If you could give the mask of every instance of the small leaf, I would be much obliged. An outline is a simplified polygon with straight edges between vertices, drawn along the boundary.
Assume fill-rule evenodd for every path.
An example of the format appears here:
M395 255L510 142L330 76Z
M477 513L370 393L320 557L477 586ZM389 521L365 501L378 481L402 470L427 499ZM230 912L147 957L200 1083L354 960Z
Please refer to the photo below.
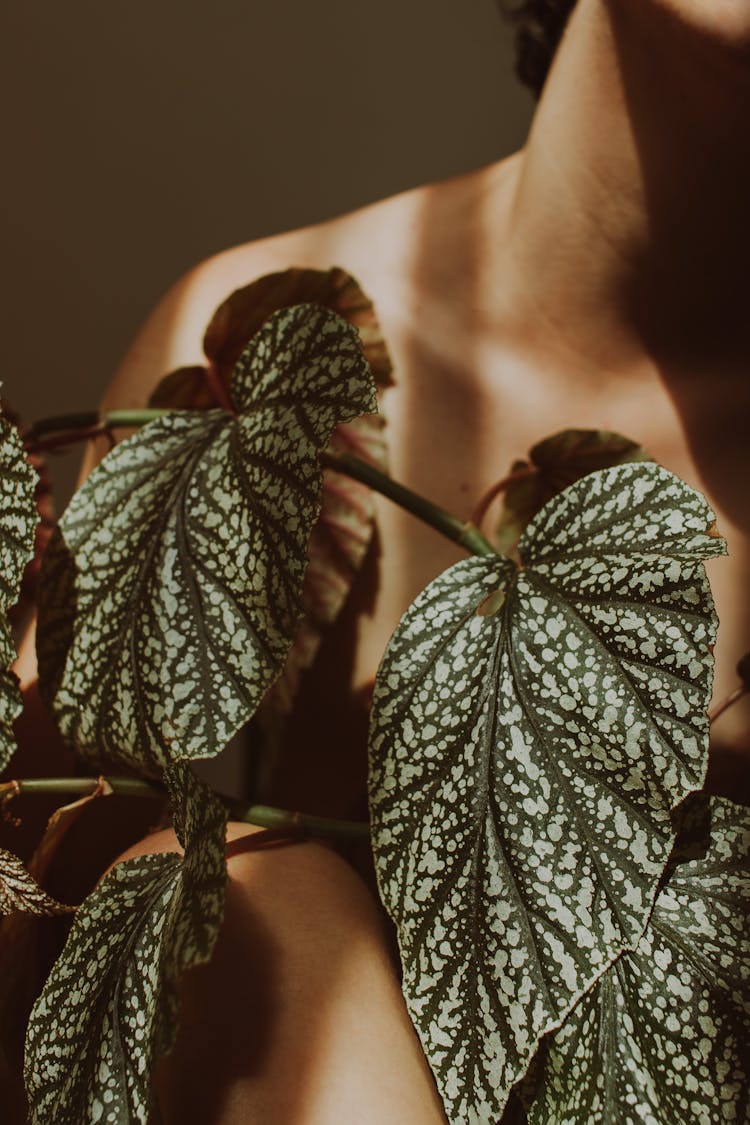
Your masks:
M34 496L36 476L25 455L18 432L4 417L0 416L0 773L8 763L16 747L13 723L23 707L16 677L9 669L16 655L7 619L7 613L17 600L21 581L26 565L32 556L37 517Z
M113 793L112 785L104 778L100 778L92 792L84 795L74 801L58 807L50 816L41 839L35 848L28 864L29 872L40 881L44 879L51 863L65 836L86 809L96 801Z
M493 538L494 544L501 553L509 552L517 543L523 531L533 517L549 500L579 479L595 471L624 463L651 460L641 446L619 434L607 431L569 429L554 435L533 446L529 452L529 462L518 461L513 464L504 494L504 507Z
M722 1121L747 1121L750 1108L747 1044L750 1040L750 810L724 799L699 796L693 800L710 812L710 838L696 856L694 843L683 850L678 839L676 864L657 899L649 925L636 950L624 954L578 1004L550 1042L545 1061L543 1084L529 1112L530 1125L572 1125L592 1121L656 1125L693 1122L708 1125Z
M74 911L75 907L63 905L45 892L39 885L20 859L7 850L0 848L0 915L9 915L17 911L39 915L54 915Z
M373 845L381 895L398 928L406 999L452 1120L486 1122L498 1119L511 1088L524 1075L542 1036L559 1022L608 964L639 941L673 843L670 809L702 784L705 773L715 616L701 559L723 552L723 542L708 533L714 518L703 498L656 464L629 464L591 474L551 501L535 518L519 544L523 570L502 558L473 558L454 565L425 589L406 613L389 644L377 677L370 736ZM497 590L505 594L495 615L477 612Z
M231 386L238 417L219 410L172 414L151 423L111 452L74 498L47 553L41 586L38 646L42 687L54 706L63 735L87 758L123 761L155 776L169 760L215 756L254 712L265 690L279 674L297 629L309 533L319 510L321 474L318 458L337 422L375 408L372 382L354 330L341 319L313 306L299 306L272 316L240 360Z
M151 1105L150 1084L156 1059L170 1050L176 1034L179 1004L177 990L183 971L210 959L222 919L226 878L225 847L225 813L221 804L182 762L164 772L175 810L175 829L185 849L184 859L176 853L152 854L118 863L80 907L67 942L31 1014L26 1045L25 1078L33 1125L78 1125L82 1122L147 1122Z

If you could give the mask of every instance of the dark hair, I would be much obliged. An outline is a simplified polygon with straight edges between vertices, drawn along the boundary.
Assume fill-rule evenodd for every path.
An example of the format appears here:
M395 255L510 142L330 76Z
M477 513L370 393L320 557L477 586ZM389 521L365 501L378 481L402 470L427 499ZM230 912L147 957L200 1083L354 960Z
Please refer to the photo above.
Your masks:
M576 0L501 0L501 8L516 26L516 71L520 80L538 96L541 92L554 55Z

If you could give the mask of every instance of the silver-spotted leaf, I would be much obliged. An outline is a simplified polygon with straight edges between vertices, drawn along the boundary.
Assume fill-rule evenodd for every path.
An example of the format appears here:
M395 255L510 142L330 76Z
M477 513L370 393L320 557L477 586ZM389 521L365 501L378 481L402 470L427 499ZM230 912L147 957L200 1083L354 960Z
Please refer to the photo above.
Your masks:
M504 558L473 558L454 565L425 589L400 621L377 674L370 735L372 830L381 897L398 927L407 1003L453 1122L496 1122L512 1086L525 1072L541 1037L552 1028L621 951L638 943L673 843L670 809L703 783L715 618L702 560L724 550L705 500L671 474L654 464L627 464L589 475L552 500L532 521L520 543L521 571Z
M0 848L0 915L8 915L19 912L41 915L54 915L70 912L76 908L61 903L45 892L19 858L5 849Z
M203 342L209 366L182 368L165 377L150 398L150 405L198 409L216 406L217 395L228 392L233 368L243 349L271 315L279 309L302 303L321 305L346 318L356 329L379 391L391 384L392 366L373 305L356 280L344 270L337 267L326 270L293 268L263 276L231 294L214 313ZM263 728L263 753L268 763L280 753L286 724L303 672L313 664L326 630L338 617L371 542L374 522L374 508L371 491L365 484L328 469L324 472L321 509L309 541L309 559L302 592L303 618L282 673L264 697L258 716ZM331 435L330 448L336 452L353 454L387 472L387 454L383 417L369 414L340 424Z
M150 1084L155 1060L171 1048L178 1027L178 983L184 970L210 959L223 914L226 878L225 841L226 814L221 804L184 764L178 763L164 771L174 808L175 829L185 849L184 858L176 853L151 854L118 863L80 907L65 947L32 1011L26 1042L25 1081L33 1125L79 1125L83 1122L147 1124L151 1102Z
M15 658L15 649L7 621L7 612L16 603L24 570L33 553L34 535L38 520L34 495L36 484L36 474L27 460L17 429L0 415L0 772L6 767L16 747L12 723L20 712L22 704L17 681L9 667Z
M576 1006L545 1051L544 1080L529 1112L530 1125L580 1125L585 1122L607 1122L616 1125L703 1125L749 1120L750 1096L748 1045L750 1041L750 810L723 799L696 797L710 812L710 839L698 855L683 854L657 898L649 924L636 950L624 954Z
M230 386L236 417L221 410L191 411L166 415L113 449L74 498L47 553L42 579L38 648L43 688L53 704L62 732L86 758L125 761L153 775L169 760L215 756L254 712L264 692L280 672L297 628L308 540L319 509L321 484L319 456L336 424L375 408L374 387L354 328L335 315L310 304L281 311L270 318L240 358Z

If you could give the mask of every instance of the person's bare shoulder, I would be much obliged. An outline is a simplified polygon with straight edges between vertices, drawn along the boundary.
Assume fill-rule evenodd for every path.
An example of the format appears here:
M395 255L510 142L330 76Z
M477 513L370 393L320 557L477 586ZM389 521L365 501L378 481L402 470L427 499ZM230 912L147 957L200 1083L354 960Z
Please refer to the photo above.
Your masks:
M133 341L103 399L103 409L121 409L142 406L161 377L179 366L203 363L202 335L215 309L231 292L266 274L294 267L326 269L339 265L355 276L367 293L384 300L391 296L389 289L403 273L405 237L426 189L419 187L326 222L236 246L199 263L176 282L156 306Z

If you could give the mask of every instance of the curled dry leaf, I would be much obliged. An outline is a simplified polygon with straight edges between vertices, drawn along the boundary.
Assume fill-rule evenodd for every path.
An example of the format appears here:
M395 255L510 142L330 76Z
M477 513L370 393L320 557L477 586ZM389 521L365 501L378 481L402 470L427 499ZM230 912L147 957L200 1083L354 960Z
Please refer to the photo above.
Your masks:
M544 1056L544 1081L529 1111L529 1125L577 1125L581 1122L617 1122L626 1125L670 1125L679 1122L707 1125L722 1121L747 1121L750 1103L747 1044L750 1040L750 810L725 799L698 796L691 803L705 810L703 847L696 849L696 838L678 839L670 875L659 892L649 924L637 947L617 960L571 1012L562 1028L553 1035Z
M267 734L277 738L296 694L300 673L315 660L324 630L338 617L372 538L374 509L370 490L360 482L328 470L324 474L321 512L310 537L309 558L302 594L303 618L283 671L264 698L259 714ZM203 340L211 374L227 390L233 366L246 345L275 311L302 302L314 302L339 314L356 328L379 391L391 384L392 364L371 302L351 275L338 267L325 271L296 268L265 276L231 294L215 312ZM383 470L387 470L387 452L381 415L368 415L340 424L331 435L331 449L356 455ZM206 409L217 404L205 368L191 367L172 372L160 383L151 400L150 405Z
M114 790L105 778L100 778L92 792L62 806L54 811L48 821L43 834L29 861L28 868L31 874L39 881L43 880L52 861L65 835L76 822L87 807L102 797L110 796Z
M20 859L5 849L0 849L0 915L8 915L18 912L40 915L55 915L74 911L76 907L63 905L46 893Z
M54 707L62 734L82 755L94 761L122 761L154 777L168 761L217 755L255 711L265 691L280 673L298 627L308 540L320 506L321 474L319 456L336 424L376 408L372 379L355 330L339 317L316 306L305 305L275 313L239 359L230 388L236 415L220 410L175 412L154 421L114 449L84 483L65 513L45 557L41 583L37 641L41 688Z
M452 1121L498 1121L512 1086L524 1075L543 1035L555 1028L606 967L641 938L674 838L670 810L704 782L716 617L702 561L723 551L723 543L708 533L715 518L702 497L656 464L627 464L590 475L551 500L529 525L520 543L521 571L504 558L474 558L455 564L423 591L398 625L378 671L370 732L372 833L381 896L399 931L405 997ZM477 612L500 590L495 613Z
M26 1042L25 1081L33 1125L135 1122L146 1125L151 1109L151 1081L156 1059L171 1049L178 1025L178 984L185 969L210 959L222 919L226 879L225 844L226 815L222 805L182 762L165 770L165 779L173 803L176 831L185 854L165 853L147 855L118 863L80 907L63 953L56 963L31 1014Z
M46 943L41 940L40 919L29 913L16 912L12 916L4 918L0 927L0 964L13 965L13 972L0 976L0 1034L9 1056L18 1059L18 1071L20 1076L24 1035L31 1009L50 967L46 952ZM108 783L102 779L94 792L59 808L52 814L42 837L27 865L28 875L41 884L45 882L49 866L63 838L84 810L93 802L112 791ZM76 909L62 907L54 913Z

